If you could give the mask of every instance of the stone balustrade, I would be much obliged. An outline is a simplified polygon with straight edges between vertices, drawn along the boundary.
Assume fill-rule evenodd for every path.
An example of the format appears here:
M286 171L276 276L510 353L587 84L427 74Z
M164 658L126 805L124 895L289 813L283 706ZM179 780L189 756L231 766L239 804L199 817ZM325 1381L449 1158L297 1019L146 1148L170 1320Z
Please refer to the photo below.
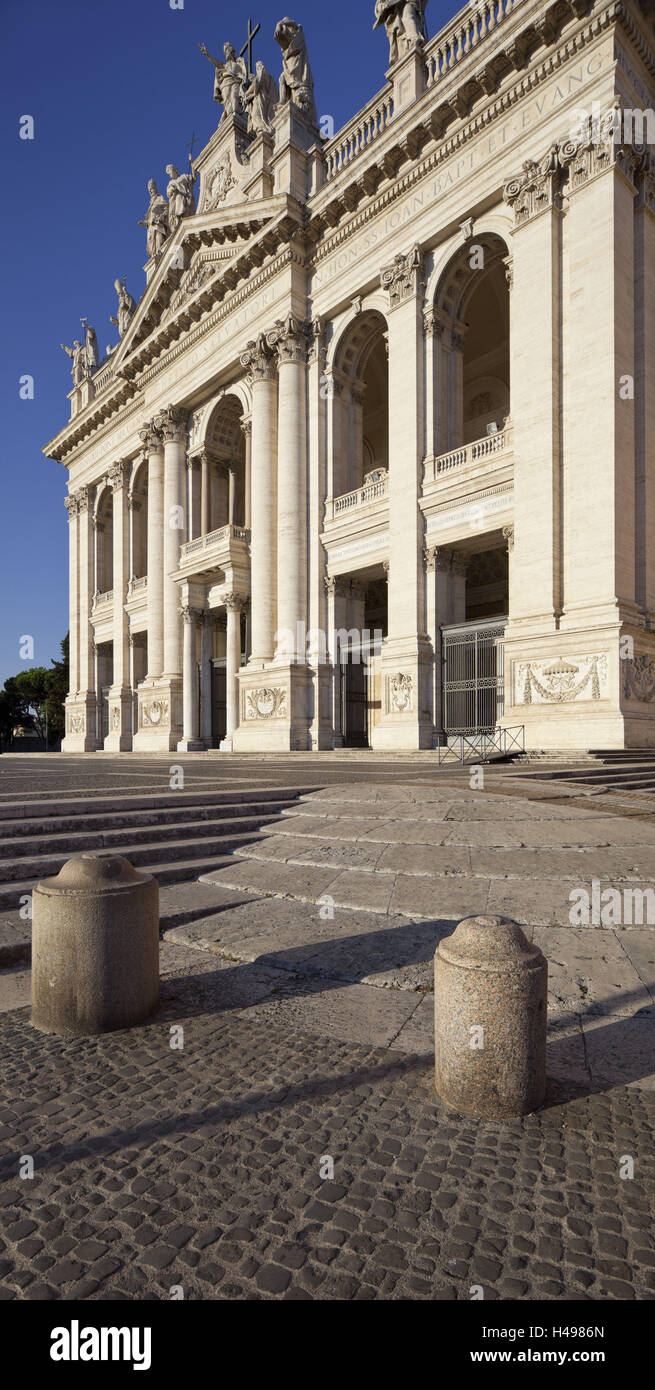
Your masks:
M389 486L388 474L384 473L377 481L367 483L362 487L342 496L332 499L328 498L326 504L325 521L328 522L350 514L357 509L388 498Z
M248 544L250 540L250 531L245 528L232 525L227 525L221 528L182 545L180 553L180 561L182 565L189 559L214 548L220 549L229 545L231 541L238 541Z
M128 599L137 594L147 589L147 576L135 577L130 580L127 591Z
M390 88L385 88L336 135L325 147L325 157L326 181L333 179L378 137L385 131L393 117L394 111L393 97Z
M506 17L516 9L523 0L482 0L482 3L468 5L442 30L426 45L427 87L432 87L451 72L453 68L479 46L489 34L493 33Z
M481 3L467 5L425 45L426 85L429 90L450 74L457 65L478 49L487 36L494 34L500 24L516 10L523 0L481 0ZM333 180L386 131L395 114L392 85L390 84L380 92L324 146L326 183Z
M92 612L95 613L105 609L109 609L113 606L114 590L101 593L96 593L93 598L92 608Z
M510 452L513 445L513 430L510 423L504 429L442 455L426 458L424 466L424 485L435 482L438 478L457 469L475 464Z

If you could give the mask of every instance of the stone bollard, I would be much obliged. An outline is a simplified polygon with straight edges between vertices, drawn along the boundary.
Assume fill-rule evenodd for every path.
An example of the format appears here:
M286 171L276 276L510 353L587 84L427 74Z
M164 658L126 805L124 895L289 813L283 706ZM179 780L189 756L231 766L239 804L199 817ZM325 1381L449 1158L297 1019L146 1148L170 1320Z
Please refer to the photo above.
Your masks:
M42 1031L68 1035L96 1034L137 1025L157 1011L159 1003L159 893L156 879L138 871L123 857L101 857L84 853L69 860L56 876L36 885L33 895L32 1003L31 1024Z
M540 949L529 942L518 924L500 917L483 916L464 919L452 934L440 942L435 955L435 1085L440 1098L459 1113L492 1119L528 1114L543 1105L546 1081L547 961Z

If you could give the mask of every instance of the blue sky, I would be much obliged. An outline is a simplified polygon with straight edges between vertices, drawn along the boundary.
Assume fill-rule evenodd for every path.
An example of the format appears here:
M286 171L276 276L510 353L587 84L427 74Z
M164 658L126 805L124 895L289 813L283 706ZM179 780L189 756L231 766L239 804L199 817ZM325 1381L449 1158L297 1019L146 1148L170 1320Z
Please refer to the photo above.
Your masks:
M253 0L249 3L185 0L180 10L161 0L0 0L3 206L0 246L2 266L0 364L2 403L2 453L0 683L26 665L49 665L68 626L66 469L42 456L42 448L67 421L70 362L59 346L79 336L81 315L96 327L100 351L117 337L108 317L117 310L113 279L126 274L128 289L137 300L144 289L145 233L137 224L145 214L149 176L165 186L165 164L185 165L191 133L197 134L196 155L214 131L220 111L212 100L213 72L197 48L201 41L218 57L227 38L239 49L245 40L248 15L263 25L254 52L278 78L281 52L273 40L274 25L286 13L285 0ZM389 52L383 30L372 32L374 0L292 0L291 16L305 25L320 115L333 115L336 130L383 86ZM433 35L458 7L432 0L428 8L429 33ZM34 637L34 661L20 660L19 641L26 633ZM34 378L34 400L19 399L19 379L27 373ZM19 139L20 116L34 116L35 139Z

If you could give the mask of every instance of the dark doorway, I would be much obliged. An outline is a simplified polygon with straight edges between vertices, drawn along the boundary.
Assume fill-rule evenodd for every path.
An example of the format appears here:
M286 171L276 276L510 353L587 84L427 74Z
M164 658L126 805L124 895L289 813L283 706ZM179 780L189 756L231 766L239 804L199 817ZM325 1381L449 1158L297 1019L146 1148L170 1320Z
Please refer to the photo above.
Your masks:
M217 748L226 736L227 724L226 695L226 669L225 660L214 662L212 669L212 746Z

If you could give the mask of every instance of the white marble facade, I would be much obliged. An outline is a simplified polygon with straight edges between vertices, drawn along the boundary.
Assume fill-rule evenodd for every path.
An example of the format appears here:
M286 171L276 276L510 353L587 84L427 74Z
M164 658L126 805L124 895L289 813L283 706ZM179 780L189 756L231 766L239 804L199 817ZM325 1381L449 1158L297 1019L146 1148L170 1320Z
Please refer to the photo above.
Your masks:
M615 116L655 107L655 30L651 3L558 0L481 0L433 38L403 27L403 14L426 6L378 4L394 57L381 92L331 139L318 129L310 64L299 25L277 26L285 67L278 100L265 68L248 80L228 51L215 80L224 115L188 177L169 166L166 199L151 181L145 289L136 304L117 281L119 344L102 362L77 344L70 420L44 451L69 469L71 682L63 750L306 750L353 744L391 750L429 749L459 727L524 726L527 748L655 747L655 475L655 150Z

